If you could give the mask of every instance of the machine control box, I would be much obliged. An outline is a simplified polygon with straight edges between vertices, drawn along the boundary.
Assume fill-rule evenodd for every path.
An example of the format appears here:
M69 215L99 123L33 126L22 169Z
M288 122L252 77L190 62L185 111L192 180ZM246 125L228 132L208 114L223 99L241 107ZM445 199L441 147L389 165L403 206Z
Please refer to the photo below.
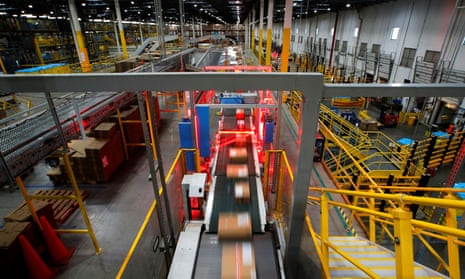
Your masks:
M204 192L207 175L206 173L195 173L191 174L188 174L184 175L182 182L183 188L185 188L189 189L188 193L190 198L203 198L204 196Z

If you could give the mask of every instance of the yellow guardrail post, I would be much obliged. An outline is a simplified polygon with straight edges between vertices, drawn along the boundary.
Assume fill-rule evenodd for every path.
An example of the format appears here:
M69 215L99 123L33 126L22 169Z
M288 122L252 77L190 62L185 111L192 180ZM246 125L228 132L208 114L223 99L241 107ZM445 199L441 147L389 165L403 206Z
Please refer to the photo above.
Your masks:
M373 242L376 242L376 227L375 220L376 216L372 215L369 215L369 240ZM375 210L375 199L373 198L369 198L369 209L371 210ZM374 192L372 189L368 190L372 193Z
M392 209L392 213L394 220L395 247L396 259L396 270L397 278L414 278L414 268L413 247L411 226L411 219L412 213L403 209L402 207Z
M320 238L321 243L322 265L330 266L329 265L329 256L328 245L326 244L328 240L329 232L328 222L329 218L328 205L328 198L326 194L327 193L322 193L321 198L320 204L321 210L321 217L320 234L321 240Z
M283 159L283 153L282 150L279 154L279 158L278 162L277 167L274 171L278 171L277 176L277 180L278 186L277 184L278 189L277 193L276 202L278 205L278 211L281 212L282 212L282 207L283 187L283 172L284 170L282 169Z
M276 192L277 190L276 201L276 207L278 212L281 213L282 213L282 203L283 189L283 185L281 172L282 156L279 156L279 158L277 166L274 170L274 172L278 171L277 183L277 187Z
M460 258L458 246L456 242L457 238L456 236L448 235L447 238L448 248L449 270L449 275L451 279L460 278ZM446 208L446 218L447 226L451 228L457 228L457 213L455 208ZM444 198L448 199L453 200L454 198L450 193Z
M264 198L265 202L266 202L268 198L267 187L268 189L268 181L269 171L269 167L270 151L266 149L265 154L264 170L263 189Z
M200 171L201 161L200 157L200 153L198 149L195 149L195 157L196 167L196 171L198 172Z

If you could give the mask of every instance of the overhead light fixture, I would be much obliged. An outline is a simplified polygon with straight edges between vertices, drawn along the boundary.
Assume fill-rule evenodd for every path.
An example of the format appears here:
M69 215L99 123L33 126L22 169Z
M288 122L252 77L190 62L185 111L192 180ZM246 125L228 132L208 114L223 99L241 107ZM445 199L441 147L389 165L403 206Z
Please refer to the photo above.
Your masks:
M393 40L397 40L399 36L400 28L401 27L394 27L393 29L392 27L391 35L391 39Z
M133 1L130 2L132 6L133 5L136 3Z
M28 8L32 9L33 7L34 6L30 4L29 3Z
M53 15L54 13L54 11L50 11L49 14Z
M312 12L317 13L317 10L316 9Z
M330 9L328 6L327 11L331 11L331 7Z
M350 2L349 4L348 2L345 6L347 7L345 8L350 8L351 6Z
M80 4L82 5L81 6L85 7L86 5L86 3L84 2Z

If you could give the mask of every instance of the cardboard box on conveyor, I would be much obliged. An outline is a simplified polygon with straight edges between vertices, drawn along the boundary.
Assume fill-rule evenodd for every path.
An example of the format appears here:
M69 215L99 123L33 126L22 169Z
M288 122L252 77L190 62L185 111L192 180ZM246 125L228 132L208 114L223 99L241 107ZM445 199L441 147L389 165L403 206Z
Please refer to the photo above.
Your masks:
M246 163L247 161L247 149L244 147L230 147L229 150L229 157L231 162L234 163Z
M219 214L218 227L218 238L220 241L227 240L250 240L252 237L252 229L251 220L250 216L248 212L224 212Z
M250 187L248 182L246 181L236 181L234 186L234 190L235 196L236 201L249 201L250 199Z
M248 176L248 165L246 164L228 164L226 167L226 174L227 178L247 178Z
M257 278L255 262L254 250L251 242L246 241L242 242L235 242L223 243L222 252L222 258L221 279L232 279L239 278L252 279Z

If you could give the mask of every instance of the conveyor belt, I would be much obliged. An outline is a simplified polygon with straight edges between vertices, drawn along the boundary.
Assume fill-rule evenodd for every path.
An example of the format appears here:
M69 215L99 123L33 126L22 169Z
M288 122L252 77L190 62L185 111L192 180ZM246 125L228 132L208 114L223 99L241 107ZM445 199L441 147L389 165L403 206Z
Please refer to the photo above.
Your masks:
M221 278L222 246L218 241L218 237L216 234L202 233L195 270L193 278L199 278L203 279L208 278ZM272 232L266 232L261 234L254 234L252 242L254 249L257 278L275 279L279 278L279 268Z
M255 177L249 175L250 199L250 203L240 203L235 200L234 191L234 180L226 178L226 176L218 176L216 181L215 190L215 197L209 227L209 232L217 233L218 229L218 217L221 212L249 212L252 220L252 230L255 234L261 232L260 218L258 206L258 201Z
M226 167L229 162L230 164L229 155L229 147L235 147L236 135L230 135L224 134L219 137L222 148L219 150L217 162L216 161L215 175L222 176L226 176ZM247 149L247 154L249 154L247 163L248 165L248 172L250 176L256 176L256 172L252 154L253 154L253 150L251 137L244 135L246 139L245 146Z
M213 207L209 227L209 232L214 232L215 234L218 230L218 217L221 212L249 212L252 220L252 230L254 233L258 233L262 231L260 221L259 205L257 193L256 172L253 157L251 154L253 154L252 141L250 136L246 136L245 146L249 155L247 159L248 170L249 174L248 179L250 190L250 202L246 203L240 203L235 200L234 189L235 179L230 179L226 177L226 166L230 163L229 152L229 147L236 147L235 143L236 135L220 135L220 147L217 159L215 172L216 178Z

